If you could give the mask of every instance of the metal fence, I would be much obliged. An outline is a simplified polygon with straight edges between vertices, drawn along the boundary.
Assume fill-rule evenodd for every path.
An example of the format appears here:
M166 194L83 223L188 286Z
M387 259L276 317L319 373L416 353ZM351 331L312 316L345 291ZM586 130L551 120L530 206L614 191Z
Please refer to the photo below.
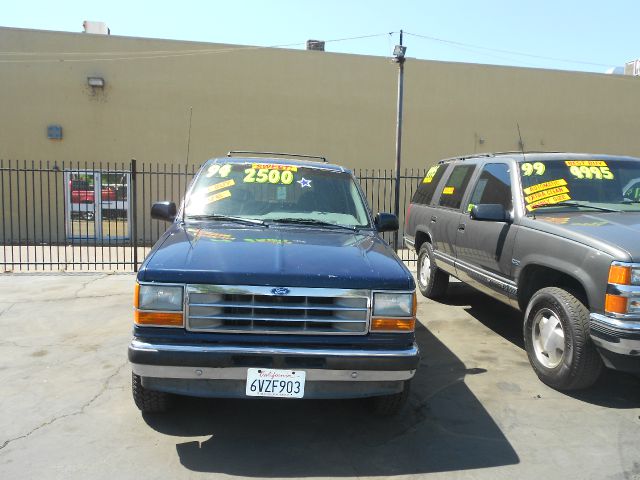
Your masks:
M0 160L0 197L2 201L0 216L0 263L5 271L38 271L49 270L78 271L136 271L153 245L165 230L167 224L150 218L150 207L153 202L161 200L180 201L199 166L182 166L144 163L133 161L125 163L94 163L90 164ZM393 212L395 180L393 170L360 169L355 172L373 212ZM421 169L406 169L401 177L400 216L400 246L404 230L404 211L425 171ZM397 253L406 263L413 263L417 260L413 252L400 248ZM393 233L386 233L382 236L391 244Z

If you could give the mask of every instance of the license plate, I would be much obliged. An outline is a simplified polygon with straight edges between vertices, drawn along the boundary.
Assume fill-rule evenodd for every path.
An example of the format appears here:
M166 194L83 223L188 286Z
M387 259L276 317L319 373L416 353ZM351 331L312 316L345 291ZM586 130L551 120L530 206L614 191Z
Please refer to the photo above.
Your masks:
M263 369L249 368L247 373L246 392L246 396L271 397L298 398L303 398L306 374L306 371L298 371L275 369Z

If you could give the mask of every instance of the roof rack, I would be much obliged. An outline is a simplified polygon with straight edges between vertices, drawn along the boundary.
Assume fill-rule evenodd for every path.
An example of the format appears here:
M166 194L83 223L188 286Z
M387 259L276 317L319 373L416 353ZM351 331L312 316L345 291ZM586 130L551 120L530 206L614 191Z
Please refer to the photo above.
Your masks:
M495 155L492 153L477 153L479 154L474 154L458 156L449 158L443 159L438 162L438 164L440 164L452 161L461 160L466 160L475 158L486 157L492 157Z
M443 159L438 162L438 164L441 164L453 161L461 161L478 158L487 158L494 157L498 155L511 155L518 154L516 155L529 154L558 153L563 153L565 152L551 151L542 151L532 150L526 151L517 150L515 151L503 151L487 153L481 153L465 155Z
M234 155L250 155L273 156L284 157L307 158L313 158L322 160L324 163L328 163L325 157L321 156L307 155L286 153L276 152L270 152L248 151L235 151L230 151L227 153L227 157L230 157Z
M521 150L518 150L514 151L507 151L495 152L495 155L512 154L534 154L555 153L566 153L564 152L557 151L543 150L525 150L524 152Z

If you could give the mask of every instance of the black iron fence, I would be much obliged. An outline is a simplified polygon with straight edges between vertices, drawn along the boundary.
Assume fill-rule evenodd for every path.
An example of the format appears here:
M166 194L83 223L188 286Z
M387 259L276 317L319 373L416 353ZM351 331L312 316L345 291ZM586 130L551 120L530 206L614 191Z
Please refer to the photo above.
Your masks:
M46 161L0 161L0 197L2 201L0 216L0 263L4 271L73 270L77 271L106 270L135 271L166 227L165 223L150 219L150 206L155 200L179 200L199 167L194 165L150 164L133 161L125 163L58 163ZM373 212L393 212L395 180L393 170L360 169L355 171ZM401 177L400 214L400 241L404 232L404 211L425 171L421 169L405 169ZM399 247L398 254L405 262L412 263L416 260L414 252ZM384 233L385 240L392 244L393 234Z

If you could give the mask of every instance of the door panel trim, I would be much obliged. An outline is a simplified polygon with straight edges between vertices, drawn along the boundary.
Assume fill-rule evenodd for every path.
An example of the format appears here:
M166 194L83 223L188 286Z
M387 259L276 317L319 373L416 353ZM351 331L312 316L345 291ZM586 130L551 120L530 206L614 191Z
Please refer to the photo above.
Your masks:
M516 298L518 290L517 285L514 281L509 280L497 275L489 273L483 270L473 266L467 263L456 260L455 266L477 282L488 287L497 292L505 294L510 298Z

